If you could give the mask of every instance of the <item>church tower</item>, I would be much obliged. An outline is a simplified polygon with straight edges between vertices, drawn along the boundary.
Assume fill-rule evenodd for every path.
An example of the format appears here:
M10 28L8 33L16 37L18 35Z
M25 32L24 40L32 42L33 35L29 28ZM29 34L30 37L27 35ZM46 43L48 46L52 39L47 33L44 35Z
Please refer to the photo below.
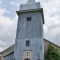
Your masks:
M20 7L19 11L17 11L18 17L17 34L16 32L15 46L14 55L15 60L44 60L44 47L43 32L43 27L44 21L43 10L40 6L40 2L35 2L35 0L28 0L26 4L21 4Z

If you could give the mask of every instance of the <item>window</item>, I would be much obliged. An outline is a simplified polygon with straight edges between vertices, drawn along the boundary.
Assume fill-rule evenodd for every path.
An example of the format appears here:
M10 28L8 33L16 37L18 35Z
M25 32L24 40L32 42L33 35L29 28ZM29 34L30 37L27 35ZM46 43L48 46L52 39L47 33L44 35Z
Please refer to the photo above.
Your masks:
M27 21L31 21L31 17L27 17Z
M30 43L30 41L26 41L26 46L29 47Z

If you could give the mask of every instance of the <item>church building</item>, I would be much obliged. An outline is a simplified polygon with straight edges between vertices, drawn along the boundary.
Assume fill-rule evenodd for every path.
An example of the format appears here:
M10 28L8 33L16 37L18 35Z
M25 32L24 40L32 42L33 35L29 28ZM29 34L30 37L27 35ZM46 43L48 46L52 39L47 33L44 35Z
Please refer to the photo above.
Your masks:
M17 31L16 33L15 44L11 46L5 50L0 53L0 60L44 60L44 52L45 54L48 50L50 44L51 44L56 48L59 50L60 53L60 47L56 45L51 42L47 41L49 40L44 39L44 35L43 30L44 19L43 8L41 8L40 3L41 2L35 2L35 0L28 0L26 4L21 4L20 7L19 11L16 11L18 16Z

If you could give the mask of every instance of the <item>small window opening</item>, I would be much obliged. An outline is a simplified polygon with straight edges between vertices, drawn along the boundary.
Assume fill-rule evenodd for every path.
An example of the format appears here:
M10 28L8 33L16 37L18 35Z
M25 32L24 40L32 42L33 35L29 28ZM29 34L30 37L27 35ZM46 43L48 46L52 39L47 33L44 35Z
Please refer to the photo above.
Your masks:
M29 47L30 45L30 41L26 41L26 46Z
M31 21L31 17L27 17L27 21Z

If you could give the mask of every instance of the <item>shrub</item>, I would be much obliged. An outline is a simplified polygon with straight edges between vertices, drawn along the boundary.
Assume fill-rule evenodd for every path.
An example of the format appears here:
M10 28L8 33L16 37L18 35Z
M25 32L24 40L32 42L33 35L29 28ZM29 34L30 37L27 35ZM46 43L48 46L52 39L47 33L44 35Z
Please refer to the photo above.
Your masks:
M59 53L57 48L56 48L52 45L50 44L48 48L47 54L46 52L45 54L45 60L60 60L60 53Z

